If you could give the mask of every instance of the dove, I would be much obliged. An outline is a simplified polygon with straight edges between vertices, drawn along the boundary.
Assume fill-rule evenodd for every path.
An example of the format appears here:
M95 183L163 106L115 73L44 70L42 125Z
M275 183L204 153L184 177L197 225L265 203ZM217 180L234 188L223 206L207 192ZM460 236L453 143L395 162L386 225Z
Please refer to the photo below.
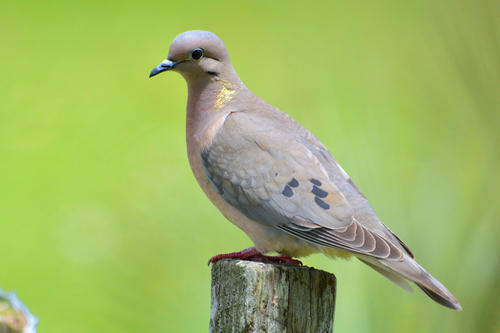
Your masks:
M170 45L167 59L151 71L150 77L169 71L180 73L187 83L188 93L186 112L186 138L189 163L195 178L206 195L227 219L243 231L254 242L254 247L238 252L213 256L209 263L225 258L256 259L266 258L298 264L294 258L304 257L314 253L322 253L330 258L346 258L355 257L407 291L413 291L409 281L414 283L436 302L454 310L461 310L460 304L450 291L416 262L414 255L405 243L380 221L364 195L321 142L314 135L292 118L255 95L243 83L233 68L225 44L215 34L204 31L188 31L177 36ZM273 252L281 255L274 257L263 256Z

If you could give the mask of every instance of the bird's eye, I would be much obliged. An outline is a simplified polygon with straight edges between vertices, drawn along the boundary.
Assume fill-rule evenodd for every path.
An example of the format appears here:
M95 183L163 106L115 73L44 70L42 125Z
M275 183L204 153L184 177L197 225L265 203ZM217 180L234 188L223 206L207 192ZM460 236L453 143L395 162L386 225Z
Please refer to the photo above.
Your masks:
M198 48L192 51L190 56L192 60L197 60L201 59L204 55L204 54L203 50Z

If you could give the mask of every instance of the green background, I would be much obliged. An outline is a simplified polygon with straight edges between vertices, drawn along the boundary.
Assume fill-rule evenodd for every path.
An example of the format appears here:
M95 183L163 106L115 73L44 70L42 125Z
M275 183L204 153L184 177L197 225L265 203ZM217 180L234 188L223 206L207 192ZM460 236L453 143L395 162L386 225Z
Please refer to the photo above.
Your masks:
M465 310L457 312L441 307L419 291L407 293L356 260L331 261L319 255L304 259L304 263L336 274L339 282L334 332L500 332L500 2L496 0L462 1L287 1L157 1L1 1L0 12L0 287L14 290L40 320L39 332L207 332L210 307L210 269L205 265L211 255L240 250L253 243L218 212L205 197L190 172L185 150L185 122L186 84L180 75L170 72L148 80L149 72L166 58L171 40L186 30L203 29L216 33L226 43L234 66L245 84L256 94L295 118L320 138L369 199L380 218L411 247L419 263L454 292Z

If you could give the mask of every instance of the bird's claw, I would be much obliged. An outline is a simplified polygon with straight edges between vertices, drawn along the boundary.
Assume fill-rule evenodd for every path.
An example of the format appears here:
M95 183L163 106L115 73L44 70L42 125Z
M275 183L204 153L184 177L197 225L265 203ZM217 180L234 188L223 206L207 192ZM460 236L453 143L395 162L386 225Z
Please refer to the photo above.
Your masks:
M234 259L247 260L261 262L275 262L286 263L299 266L303 266L302 262L300 261L284 255L270 256L266 256L260 253L255 247L251 247L242 251L224 254L220 254L212 257L208 262L209 267L211 263L213 264L218 261L222 259Z

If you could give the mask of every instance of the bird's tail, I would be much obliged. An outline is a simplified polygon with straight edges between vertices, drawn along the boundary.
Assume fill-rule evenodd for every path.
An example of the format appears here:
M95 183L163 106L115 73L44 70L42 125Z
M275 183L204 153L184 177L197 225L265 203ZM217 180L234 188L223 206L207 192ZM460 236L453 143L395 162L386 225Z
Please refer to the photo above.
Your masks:
M423 291L432 299L436 302L442 305L455 310L459 311L463 310L457 299L438 281L429 274L429 276L441 285L442 289L435 291L437 289L427 287L422 284L415 282L419 288ZM446 290L446 294L439 293L439 291L444 289L445 292Z
M440 282L431 275L414 260L410 257L405 255L404 259L400 261L383 260L379 260L372 257L364 256L357 256L357 258L380 273L404 289L411 292L412 290L407 280L412 281L432 299L438 303L449 308L460 311L462 309L458 301L448 289Z

